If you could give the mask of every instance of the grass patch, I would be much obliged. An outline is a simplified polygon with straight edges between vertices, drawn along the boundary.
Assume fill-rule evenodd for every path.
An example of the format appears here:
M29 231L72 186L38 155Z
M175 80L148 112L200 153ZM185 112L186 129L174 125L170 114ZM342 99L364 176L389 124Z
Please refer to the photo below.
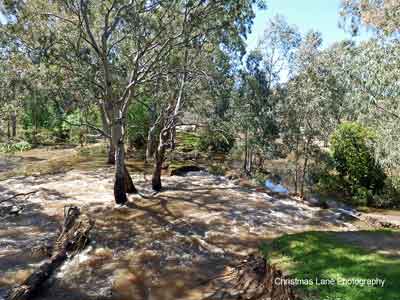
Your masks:
M269 245L263 245L261 250L266 257L280 268L289 273L291 278L304 280L313 279L314 285L301 285L297 286L301 293L306 295L304 299L367 300L395 300L400 299L400 259L379 254L375 252L363 249L338 238L336 234L331 232L308 232L298 234L286 235L276 239ZM376 277L385 281L384 287L376 286L362 286L342 284L336 282L352 279L375 279ZM320 283L322 279L334 279L336 283L328 285L315 285L317 277ZM394 239L398 238L398 232L382 231L380 233Z
M187 132L178 132L177 135L177 149L181 151L186 152L192 151L198 149L200 140L200 138L198 134Z

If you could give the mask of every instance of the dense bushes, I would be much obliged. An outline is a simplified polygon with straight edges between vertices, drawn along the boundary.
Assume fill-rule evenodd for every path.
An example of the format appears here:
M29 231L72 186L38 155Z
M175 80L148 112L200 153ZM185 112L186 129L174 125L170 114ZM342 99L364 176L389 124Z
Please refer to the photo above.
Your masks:
M385 175L383 170L374 157L374 147L373 145L375 137L373 132L357 123L344 123L337 128L331 139L332 154L336 169L343 177L347 177L349 183L353 188L363 187L373 191L375 193L381 191L384 185Z
M210 151L220 153L228 153L234 145L235 139L234 135L231 131L227 130L213 130L208 128L200 135L200 139L198 145L198 146L201 151Z
M0 152L3 153L11 153L20 152L28 150L32 148L32 146L29 142L25 141L19 141L19 142L12 143L14 142L4 143L0 144Z
M339 126L331 137L331 151L335 169L340 177L333 180L337 186L340 186L351 195L351 204L358 205L383 206L383 201L387 206L389 199L383 200L385 192L388 192L388 182L384 170L375 159L374 154L374 148L375 134L369 129L357 123L352 123L348 122Z

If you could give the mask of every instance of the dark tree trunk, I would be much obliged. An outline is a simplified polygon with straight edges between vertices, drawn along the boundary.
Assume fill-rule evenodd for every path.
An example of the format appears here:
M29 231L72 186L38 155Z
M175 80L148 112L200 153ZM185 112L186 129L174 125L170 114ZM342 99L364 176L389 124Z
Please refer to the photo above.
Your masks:
M116 145L115 162L115 173L114 192L114 196L116 203L121 205L125 204L128 200L126 194L126 178L125 155L124 142L123 131L123 127L121 123L114 124L112 132L113 136L113 144Z
M138 192L135 187L133 183L132 179L126 166L125 167L125 189L126 193L130 194L134 194L138 193Z
M164 161L165 157L165 147L161 145L160 146L156 151L155 158L154 167L152 179L152 186L153 190L157 191L161 191L162 187L161 179L162 165Z
M122 205L126 203L128 199L127 200L126 192L125 173L124 154L123 143L121 142L118 146L116 150L116 168L115 175L114 192L114 196L116 203Z
M11 125L12 133L11 131L12 137L16 137L17 131L17 115L15 111L10 114Z
M10 119L8 119L7 124L7 137L9 141L11 138L11 126L10 122L11 123Z
M108 152L107 160L107 164L115 165L115 148L113 144L112 139L109 139Z
M159 138L159 144L155 153L155 157L153 174L152 179L152 186L153 190L157 191L161 191L162 187L161 179L162 165L165 159L165 154L166 148L168 144L168 140L170 137L170 133L169 129L165 128L164 127L161 131Z

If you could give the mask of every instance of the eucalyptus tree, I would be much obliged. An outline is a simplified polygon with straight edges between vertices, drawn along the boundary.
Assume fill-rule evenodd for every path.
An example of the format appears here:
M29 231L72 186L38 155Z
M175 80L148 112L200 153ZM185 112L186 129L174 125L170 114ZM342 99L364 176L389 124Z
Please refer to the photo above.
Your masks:
M107 121L111 128L110 138L116 149L116 167L114 193L116 202L122 204L127 202L125 183L129 180L126 173L124 143L127 112L131 103L139 97L145 84L168 74L168 58L174 49L185 48L188 43L201 42L217 32L221 34L220 38L227 42L235 39L235 33L243 34L247 32L254 16L252 5L257 1L168 1L120 0L101 1L77 0L56 1L58 2L38 1L25 2L14 12L12 26L22 37L18 41L30 39L40 44L42 52L50 56L61 51L67 56L75 54L73 50L77 49L81 54L87 54L98 68L94 80L102 91L102 104ZM197 28L189 32L187 28ZM71 49L70 53L64 49ZM136 191L132 184L132 191ZM73 66L67 64L66 68Z
M244 133L244 169L246 173L251 173L253 157L256 152L262 157L266 156L271 157L277 155L277 145L275 142L279 133L279 106L282 99L282 90L281 85L290 75L291 71L291 67L295 52L298 47L301 40L300 34L295 26L289 25L283 17L276 16L267 22L267 28L259 41L257 48L248 54L245 64L245 67L241 70L236 107L235 121Z
M400 2L396 0L342 0L340 14L344 17L342 26L349 28L355 34L357 34L361 26L366 26L373 29L377 32L389 36L396 35L397 37L400 32L400 19L399 15L400 9Z
M348 73L350 77L348 81L352 87L349 91L354 100L367 115L369 120L378 129L377 154L380 162L387 167L396 168L400 165L399 136L400 110L399 105L400 89L399 85L400 71L400 46L399 42L400 26L400 2L395 0L380 1L374 0L343 0L341 12L343 19L343 27L346 29L350 28L354 34L358 33L360 27L365 27L373 30L376 34L376 39L372 39L348 50Z
M335 64L335 51L321 49L322 38L318 32L309 32L304 38L295 55L293 76L286 85L287 95L283 105L282 137L290 152L294 152L294 180L295 190L304 198L305 188L305 182L308 172L310 161L318 157L322 143L326 144L329 137L339 123L348 117L347 105L345 99L347 87L342 82L339 60L337 67L333 69L331 64Z
M186 25L183 40L183 47L172 50L169 65L170 75L163 78L163 83L166 87L165 95L167 99L163 104L157 121L160 125L157 150L155 152L154 170L152 180L153 189L157 191L161 190L161 170L162 164L165 159L165 153L168 148L174 148L175 128L183 113L191 102L196 101L196 91L205 86L201 83L209 79L217 73L213 66L217 59L225 54L231 57L244 54L244 46L243 39L249 31L253 15L250 1L242 1L235 4L231 3L220 4L220 7L216 6L216 15L208 20L206 27L195 22ZM192 20L193 16L190 11L190 7L185 5L183 18ZM191 37L202 36L200 39ZM203 35L205 28L207 33ZM220 18L224 19L222 23ZM238 10L242 11L238 14Z
M400 164L400 152L398 146L400 142L399 132L400 110L400 88L399 84L400 80L400 44L397 42L386 43L379 40L372 39L353 47L349 47L344 54L345 68L346 72L342 75L342 80L347 86L347 97L352 100L353 110L358 109L358 119L366 124L374 127L378 133L376 146L377 156L380 162L385 166L391 168L397 168Z

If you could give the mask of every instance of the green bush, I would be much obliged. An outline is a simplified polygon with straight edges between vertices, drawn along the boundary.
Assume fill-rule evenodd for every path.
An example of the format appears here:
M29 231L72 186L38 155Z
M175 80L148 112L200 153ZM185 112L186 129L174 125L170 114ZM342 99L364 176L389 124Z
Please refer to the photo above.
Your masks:
M331 149L335 167L338 172L347 182L347 187L353 196L355 203L368 201L371 205L372 195L380 193L384 189L386 175L381 167L376 161L374 157L374 146L375 134L370 130L357 123L345 123L339 126L331 138ZM363 197L363 201L359 200Z
M198 146L201 151L208 151L220 153L227 153L230 151L234 144L235 139L233 133L229 131L223 131L207 129L200 135L200 139L198 145Z
M5 153L10 153L21 152L29 150L33 147L32 146L29 142L25 141L19 141L21 142L11 143L6 143L0 144L0 152Z
M373 196L373 204L375 207L386 208L399 208L400 206L400 176L392 176L394 177L390 177L386 178L384 187L381 193L374 195Z
M223 166L216 164L214 164L208 167L208 172L213 175L218 176L224 176L225 174L225 168Z

